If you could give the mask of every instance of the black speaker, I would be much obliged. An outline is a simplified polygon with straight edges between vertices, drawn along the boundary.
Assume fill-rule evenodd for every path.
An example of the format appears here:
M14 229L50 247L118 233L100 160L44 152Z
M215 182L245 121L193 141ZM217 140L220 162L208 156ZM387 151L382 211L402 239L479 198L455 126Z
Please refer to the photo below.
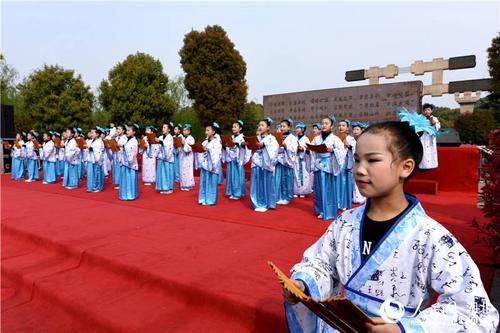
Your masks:
M11 105L7 105L1 104L0 108L1 128L0 137L3 138L15 138L16 134L14 120L14 107Z
M444 128L439 130L437 137L437 145L440 146L460 146L461 142L459 135L459 134L455 129L451 128Z

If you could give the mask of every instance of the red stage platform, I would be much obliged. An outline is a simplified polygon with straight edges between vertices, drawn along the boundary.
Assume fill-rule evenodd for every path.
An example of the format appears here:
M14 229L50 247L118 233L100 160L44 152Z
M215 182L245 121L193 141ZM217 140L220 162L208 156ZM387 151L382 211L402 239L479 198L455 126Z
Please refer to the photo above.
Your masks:
M459 147L438 147L438 160L439 166L437 169L423 170L418 170L412 179L406 184L405 189L409 192L414 193L435 194L439 191L463 191L475 193L478 189L479 150L477 146L469 145L463 145Z
M299 260L304 250L322 234L329 224L313 217L311 198L296 200L290 205L265 213L252 212L248 200L232 201L220 196L216 207L203 207L196 204L197 192L177 192L168 196L157 194L152 187L141 186L141 199L131 202L121 202L108 182L103 193L86 193L84 189L66 190L60 184L50 185L13 181L2 175L2 332L244 332L286 332L280 287L265 261L271 260L286 271ZM474 218L480 224L484 222L482 214L475 206L475 193L440 191L438 195L419 195L429 214L451 230L469 251L480 267L483 281L489 286L492 274L490 249L477 240L479 230L470 223Z

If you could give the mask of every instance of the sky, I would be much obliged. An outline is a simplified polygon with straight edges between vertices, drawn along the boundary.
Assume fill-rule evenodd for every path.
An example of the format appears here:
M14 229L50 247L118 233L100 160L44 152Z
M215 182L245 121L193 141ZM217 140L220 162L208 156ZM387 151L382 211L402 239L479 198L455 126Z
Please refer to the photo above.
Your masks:
M183 74L178 53L183 44L183 35L192 30L202 30L208 25L218 24L224 28L247 64L248 99L262 104L264 95L280 93L361 85L367 85L367 81L345 82L345 71L392 64L405 67L417 60L429 61L433 59L475 54L477 63L476 68L444 72L444 81L488 78L486 50L500 30L500 2L245 2L103 2L99 1L77 2L17 2L1 1L1 50L9 64L16 68L21 79L45 64L57 64L81 74L84 80L95 91L110 69L129 55L138 51L147 53L160 60L168 76L172 77ZM417 77L403 73L395 79L385 80L380 83L419 80L428 85L431 81L431 73ZM459 107L450 94L442 97L423 99L440 106Z

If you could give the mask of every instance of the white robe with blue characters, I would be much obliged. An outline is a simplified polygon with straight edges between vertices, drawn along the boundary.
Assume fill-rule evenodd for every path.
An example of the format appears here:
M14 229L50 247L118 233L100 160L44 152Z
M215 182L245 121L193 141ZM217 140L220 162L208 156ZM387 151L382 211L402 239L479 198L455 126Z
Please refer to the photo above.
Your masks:
M303 281L310 295L315 299L323 299L331 297L340 297L343 288L346 296L368 315L374 317L380 317L381 303L390 298L403 304L405 308L405 316L397 322L403 332L481 332L495 333L498 323L498 311L493 307L483 286L477 266L463 247L449 231L427 215L415 197L407 195L410 206L371 252L364 262L361 255L361 239L362 222L366 205L345 212L334 221L323 236L305 252L302 261L291 269L293 279ZM291 332L334 332L331 328L300 303L295 305L286 304L287 318ZM440 295L435 305L429 307L428 302L434 290ZM423 301L418 313L412 317L421 300Z
M304 149L297 152L297 158L294 169L295 180L294 183L294 194L299 195L306 195L312 193L313 189L313 177L312 173L308 170L307 165L310 158L310 152L309 154L306 152L307 146L310 142L308 137L304 135L298 141L298 145Z
M180 185L182 189L190 189L194 188L195 183L193 170L194 166L194 154L191 147L195 142L195 140L190 134L186 137L183 136L183 146L179 151L180 165L179 169L180 175Z

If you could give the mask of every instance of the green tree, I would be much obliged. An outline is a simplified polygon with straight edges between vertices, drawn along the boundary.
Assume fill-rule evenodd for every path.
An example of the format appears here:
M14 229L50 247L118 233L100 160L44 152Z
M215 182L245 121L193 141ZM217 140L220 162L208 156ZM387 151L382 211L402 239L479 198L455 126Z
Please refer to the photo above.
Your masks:
M460 136L462 142L467 143L481 145L486 145L488 142L488 135L494 123L494 115L490 112L475 112L473 113L460 115L455 122L455 129L459 132Z
M22 81L18 86L22 107L30 120L31 127L40 131L51 129L62 129L67 126L76 127L87 127L91 125L91 120L93 101L93 95L89 86L85 85L80 75L76 76L73 70L67 70L57 65L45 65L40 69L36 70Z
M261 119L263 119L263 106L253 101L245 104L244 111L240 117L240 118L244 123L244 132L248 135L253 135L258 124Z
M459 108L455 108L453 109L446 107L436 107L433 111L433 115L437 117L439 120L442 128L453 128L456 120L459 116L460 112Z
M23 129L31 126L32 122L28 115L24 111L21 104L21 99L16 85L19 75L16 69L8 63L3 54L0 54L0 91L1 95L0 100L2 104L10 105L14 106L14 119L16 128Z
M488 55L488 61L489 73L492 79L492 89L495 94L500 94L500 32L494 39L493 37L491 46L487 49Z
M185 87L184 80L185 80L183 75L179 75L168 81L167 88L169 96L175 101L178 106L178 111L179 111L188 106L191 106L192 102L189 98L188 93Z
M1 103L4 104L12 105L16 102L17 92L16 85L15 83L19 76L17 70L9 64L7 62L4 56L0 52L0 81Z
M175 101L168 94L168 77L163 71L163 67L160 61L145 53L137 52L136 54L130 55L122 62L113 67L109 72L108 79L101 82L99 89L99 101L105 111L109 114L110 120L116 123L136 123L142 126L149 124L157 126L160 126L162 122L169 119L177 108Z
M186 123L190 123L192 127L192 134L195 139L199 139L204 138L205 134L204 133L204 128L199 119L196 113L193 108L188 106L182 109L175 113L171 120L175 125L180 124L184 125Z
M193 107L202 123L206 124L215 121L219 122L223 130L229 130L235 120L239 119L244 109L247 95L247 86L245 78L246 72L246 63L231 41L222 27L215 25L206 27L204 31L200 32L193 30L185 35L183 48L179 51L181 59L181 66L186 74L185 85L189 93L188 97L194 101Z
M98 97L94 98L94 107L92 111L92 122L93 126L97 126L106 127L108 126L111 120L109 113L100 105L99 101Z

